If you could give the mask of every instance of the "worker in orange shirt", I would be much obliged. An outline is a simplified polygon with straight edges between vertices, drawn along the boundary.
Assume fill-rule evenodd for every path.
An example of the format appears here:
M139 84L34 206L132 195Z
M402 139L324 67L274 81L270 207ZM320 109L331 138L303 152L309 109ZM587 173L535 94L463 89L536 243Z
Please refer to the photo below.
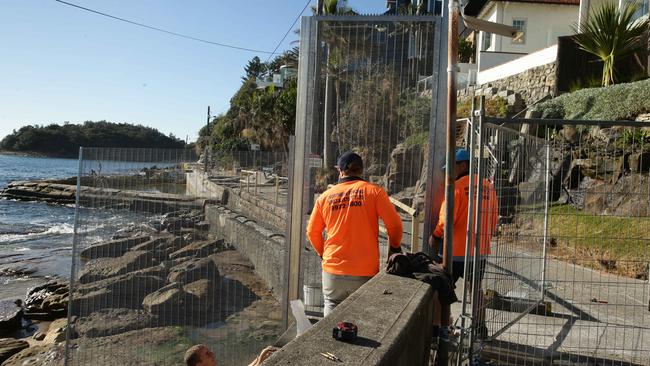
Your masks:
M468 270L469 278L472 279L473 267L473 261L465 262L469 199L470 178L469 173L470 154L467 149L457 149L455 156L455 168L456 178L455 183L454 202L452 266L453 280L455 284L464 274L465 264L469 265ZM479 235L478 272L478 283L480 284L484 276L487 259L486 258L490 253L490 242L496 230L498 218L498 204L495 189L489 180L483 179L481 207L479 212L481 222ZM440 208L439 220L429 240L429 244L442 250L442 246L434 243L441 243L444 236L445 216L445 201ZM471 238L470 251L469 256L473 259L475 238ZM479 315L479 328L485 328L484 321L485 317ZM479 177L475 177L474 195L478 191L476 182ZM480 332L485 333L487 329L479 329ZM480 307L484 312L484 307Z
M315 251L322 259L322 288L325 302L324 315L326 316L340 303L379 271L378 218L382 219L388 235L390 252L401 252L402 222L387 194L381 187L367 182L361 178L363 173L363 162L360 156L352 152L347 152L340 157L337 163L339 174L339 183L324 192L317 200L311 214L307 227L307 235ZM323 228L327 233L327 239L323 238Z

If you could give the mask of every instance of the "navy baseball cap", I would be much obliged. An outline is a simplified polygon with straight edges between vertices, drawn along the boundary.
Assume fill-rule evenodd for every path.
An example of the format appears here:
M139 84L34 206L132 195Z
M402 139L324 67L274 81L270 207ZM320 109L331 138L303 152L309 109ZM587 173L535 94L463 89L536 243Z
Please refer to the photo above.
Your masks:
M363 168L363 161L361 157L357 154L353 152L346 152L340 156L337 162L337 167L342 170L346 170L349 168L350 164L355 163L361 168Z
M465 161L470 161L470 155L468 150L464 149L457 149L455 155L455 162L457 163ZM443 165L442 169L446 169L446 165Z

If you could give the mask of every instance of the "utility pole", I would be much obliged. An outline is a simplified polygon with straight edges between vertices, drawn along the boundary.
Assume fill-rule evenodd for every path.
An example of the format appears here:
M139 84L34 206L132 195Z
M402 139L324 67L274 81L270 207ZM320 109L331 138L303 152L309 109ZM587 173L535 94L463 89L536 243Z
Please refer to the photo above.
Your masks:
M207 109L206 131L207 135L206 137L206 141L204 151L204 171L207 177L208 173L208 155L210 142L211 138L210 137L211 135L209 127L210 127L210 106L208 106Z

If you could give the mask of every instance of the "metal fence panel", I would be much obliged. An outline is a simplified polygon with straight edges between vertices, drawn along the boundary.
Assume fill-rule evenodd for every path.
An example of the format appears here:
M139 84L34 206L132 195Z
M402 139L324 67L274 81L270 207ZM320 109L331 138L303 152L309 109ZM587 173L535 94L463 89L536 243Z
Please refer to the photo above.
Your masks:
M282 284L285 280L277 269L283 267L282 247L276 257L268 255L268 245L244 245L244 241L226 242L216 219L209 222L205 203L222 204L217 216L233 222L241 216L222 202L225 189L241 195L241 172L247 168L256 172L257 184L250 182L249 190L259 189L273 205L274 193L267 194L266 189L276 190L273 174L281 174L287 158L283 154L260 152L216 153L208 157L209 176L204 173L205 161L198 162L194 152L185 150L84 148L80 154L79 189L74 241L70 307L71 323L66 346L68 365L181 365L186 351L193 344L206 343L215 353L220 365L247 365L262 348L274 343L282 331L279 297L282 288L270 288L272 272L279 275L273 282ZM107 221L122 223L118 232L102 229Z
M649 207L650 197L650 170L647 133L641 128L628 127L629 123L611 121L602 125L583 126L569 121L551 121L547 127L543 121L518 120L523 124L522 131L535 133L547 137L543 139L490 123L484 125L484 145L478 148L484 155L485 177L492 180L500 201L500 222L497 235L493 238L492 249L481 288L484 299L477 302L473 316L478 320L484 310L488 334L480 334L478 327L471 329L475 342L471 356L492 360L499 365L516 364L564 364L569 363L650 365L650 286L648 282L648 269L650 261ZM507 120L486 119L501 124Z
M291 240L301 243L300 248L311 248L304 235L307 219L316 198L331 184L336 183L338 176L334 166L339 155L347 151L356 151L364 160L364 178L383 187L395 201L406 228L403 242L408 250L413 242L422 242L422 215L424 209L427 175L425 167L428 157L429 126L435 104L433 100L430 80L437 70L437 60L434 56L436 18L420 16L318 16L303 19L302 28L310 31L301 35L301 63L299 97L305 97L299 101L296 134L296 164L304 164L305 170L296 189L301 191L294 199L292 214L296 228ZM301 250L300 270L301 296L309 312L322 313L321 274L320 260L311 249ZM380 239L382 257L386 252L386 237L382 233ZM413 231L419 240L410 240Z

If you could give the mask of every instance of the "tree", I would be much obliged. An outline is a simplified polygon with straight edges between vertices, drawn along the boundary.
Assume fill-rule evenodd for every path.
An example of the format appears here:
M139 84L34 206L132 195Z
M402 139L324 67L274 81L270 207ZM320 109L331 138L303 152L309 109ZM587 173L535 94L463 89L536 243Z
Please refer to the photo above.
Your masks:
M267 67L265 63L262 63L259 57L255 56L254 58L250 60L244 68L245 72L245 76L241 78L244 81L251 80L255 81L256 78L266 73Z
M618 71L617 67L621 61L645 47L644 35L648 28L648 18L635 20L634 15L639 5L635 3L627 3L621 11L615 3L606 2L599 8L582 24L572 26L576 34L574 39L581 49L596 56L603 62L602 85L607 86L616 83Z

